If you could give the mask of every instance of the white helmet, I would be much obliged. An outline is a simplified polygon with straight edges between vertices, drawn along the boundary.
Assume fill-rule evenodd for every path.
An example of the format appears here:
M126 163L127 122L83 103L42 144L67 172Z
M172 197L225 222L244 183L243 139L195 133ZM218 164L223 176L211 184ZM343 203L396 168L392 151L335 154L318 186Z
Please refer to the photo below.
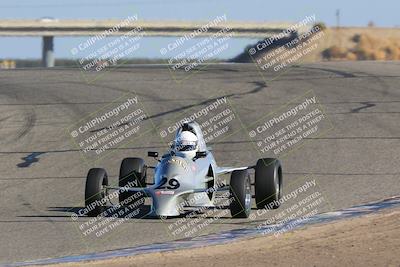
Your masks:
M175 152L181 153L190 158L194 158L196 155L197 150L198 152L198 140L197 136L193 133L189 131L182 131L177 137L175 141Z

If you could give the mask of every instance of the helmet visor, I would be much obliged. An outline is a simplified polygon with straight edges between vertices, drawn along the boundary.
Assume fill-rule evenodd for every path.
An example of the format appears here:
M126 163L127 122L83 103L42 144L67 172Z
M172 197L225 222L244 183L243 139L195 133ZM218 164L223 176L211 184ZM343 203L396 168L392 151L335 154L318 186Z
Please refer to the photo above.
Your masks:
M197 142L189 142L185 141L183 142L178 142L177 147L176 145L176 150L179 151L191 151L196 150L197 146Z

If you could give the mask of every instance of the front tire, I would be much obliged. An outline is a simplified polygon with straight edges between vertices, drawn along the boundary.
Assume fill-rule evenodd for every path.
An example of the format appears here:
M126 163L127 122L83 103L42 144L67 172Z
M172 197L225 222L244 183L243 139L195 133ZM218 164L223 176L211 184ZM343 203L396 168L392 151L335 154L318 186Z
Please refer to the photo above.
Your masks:
M231 214L233 218L248 218L250 214L251 210L251 202L252 198L251 193L251 186L250 177L247 170L237 170L232 172L231 176L230 185L230 195L233 199L230 204L230 208Z
M282 197L282 169L281 164L279 160L274 158L266 158L262 159L258 159L255 170L255 190L256 204L258 209L267 208L277 209L280 205L279 201Z
M85 205L88 210L87 215L90 216L97 216L103 212L106 208L106 202L104 199L106 196L106 191L104 186L108 186L108 179L107 174L105 170L101 168L93 168L88 171L85 188Z
M125 158L121 163L119 178L119 187L126 187L130 188L139 187L146 187L146 168L144 160L141 158ZM138 196L137 193L131 192L120 192L119 197L119 203L129 202L121 206L129 206L130 204L134 204L138 201L144 201L144 192L138 197L134 197L134 195Z

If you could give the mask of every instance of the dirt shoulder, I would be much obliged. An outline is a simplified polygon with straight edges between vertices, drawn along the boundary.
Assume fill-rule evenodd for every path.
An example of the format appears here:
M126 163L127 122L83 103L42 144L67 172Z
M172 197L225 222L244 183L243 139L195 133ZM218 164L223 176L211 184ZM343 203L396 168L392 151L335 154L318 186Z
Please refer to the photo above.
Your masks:
M75 264L60 264L55 266L111 267L132 266L189 266L193 267L208 266L343 266L400 266L400 208L362 217L323 225L312 226L283 234L277 237L271 236L259 237L223 245L159 253L154 253L124 258Z

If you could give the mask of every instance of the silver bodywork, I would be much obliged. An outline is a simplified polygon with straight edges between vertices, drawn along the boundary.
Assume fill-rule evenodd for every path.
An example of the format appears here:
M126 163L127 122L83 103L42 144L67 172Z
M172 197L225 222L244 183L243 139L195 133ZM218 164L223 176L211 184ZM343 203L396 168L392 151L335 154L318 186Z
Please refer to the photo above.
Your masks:
M173 148L164 154L155 168L154 185L142 188L130 188L126 191L137 192L143 192L153 199L151 213L158 216L176 216L180 215L185 207L213 207L215 198L216 191L221 190L221 182L218 175L229 173L235 170L242 170L249 167L241 167L237 168L229 167L222 168L218 167L212 153L205 143L202 132L199 125L194 122L187 123L187 125L196 135L198 139L199 151L206 151L206 156L195 159L187 158L183 153L175 152ZM179 135L182 128L175 133Z

